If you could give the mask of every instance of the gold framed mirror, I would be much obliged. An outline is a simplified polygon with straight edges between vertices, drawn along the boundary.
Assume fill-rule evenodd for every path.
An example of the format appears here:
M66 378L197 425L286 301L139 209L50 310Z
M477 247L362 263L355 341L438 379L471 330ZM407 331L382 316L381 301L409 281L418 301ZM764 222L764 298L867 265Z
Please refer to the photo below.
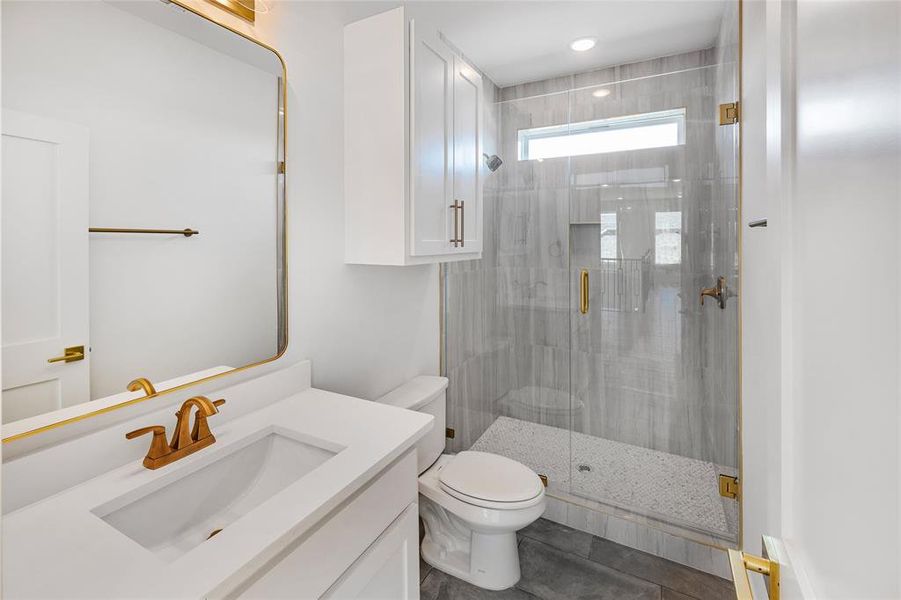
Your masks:
M36 1L5 3L2 25L3 77L3 443L13 441L272 361L283 354L288 344L285 212L286 67L278 51L179 2L99 0L70 3Z

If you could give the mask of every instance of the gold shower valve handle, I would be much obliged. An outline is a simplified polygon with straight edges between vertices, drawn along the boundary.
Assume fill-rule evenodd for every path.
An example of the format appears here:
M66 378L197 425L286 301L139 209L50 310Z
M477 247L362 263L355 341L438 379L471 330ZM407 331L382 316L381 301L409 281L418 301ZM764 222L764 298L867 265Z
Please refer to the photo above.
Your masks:
M707 296L714 298L717 301L720 308L725 309L727 289L725 278L721 276L717 278L717 284L713 287L702 288L700 292L700 302L703 307L704 301Z

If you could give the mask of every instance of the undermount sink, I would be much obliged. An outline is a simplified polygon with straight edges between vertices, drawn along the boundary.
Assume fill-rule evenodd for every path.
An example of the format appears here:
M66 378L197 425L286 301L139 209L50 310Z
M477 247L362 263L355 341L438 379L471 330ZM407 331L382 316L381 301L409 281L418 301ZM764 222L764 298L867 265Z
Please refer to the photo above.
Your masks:
M250 437L250 441L235 451L225 453L216 461L198 470L189 473L133 501L116 499L91 511L110 525L165 561L170 562L199 545L241 517L322 464L342 449L338 446L317 440L314 444L288 432L274 428Z

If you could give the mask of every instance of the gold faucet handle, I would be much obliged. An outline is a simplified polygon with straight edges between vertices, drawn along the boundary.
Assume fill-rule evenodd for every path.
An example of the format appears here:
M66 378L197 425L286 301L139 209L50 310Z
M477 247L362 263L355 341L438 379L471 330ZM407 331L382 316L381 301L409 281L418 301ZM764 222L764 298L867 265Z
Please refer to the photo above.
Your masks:
M207 420L207 415L200 410L198 410L196 414L191 437L195 442L202 439L212 436ZM226 403L225 399L220 399L212 402L215 409L216 409Z
M153 433L151 444L145 459L145 463L149 459L157 459L171 452L171 449L166 441L166 431L164 426L150 426L135 430L126 434L126 439L133 439L144 435L148 433Z

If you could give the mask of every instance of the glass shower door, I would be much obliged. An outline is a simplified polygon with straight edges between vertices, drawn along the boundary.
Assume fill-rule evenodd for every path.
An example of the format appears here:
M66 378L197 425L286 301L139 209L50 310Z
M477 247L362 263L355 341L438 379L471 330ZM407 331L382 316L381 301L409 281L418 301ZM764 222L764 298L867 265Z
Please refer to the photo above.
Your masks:
M572 411L570 492L607 510L639 514L674 531L719 544L737 541L738 504L719 494L719 477L738 475L738 301L738 260L737 125L719 126L717 106L723 97L735 99L735 70L710 51L699 53L700 64L669 65L664 75L638 77L623 71L609 81L570 92L571 132L602 151L571 156L570 222L571 372ZM594 141L587 139L586 130L597 131Z

